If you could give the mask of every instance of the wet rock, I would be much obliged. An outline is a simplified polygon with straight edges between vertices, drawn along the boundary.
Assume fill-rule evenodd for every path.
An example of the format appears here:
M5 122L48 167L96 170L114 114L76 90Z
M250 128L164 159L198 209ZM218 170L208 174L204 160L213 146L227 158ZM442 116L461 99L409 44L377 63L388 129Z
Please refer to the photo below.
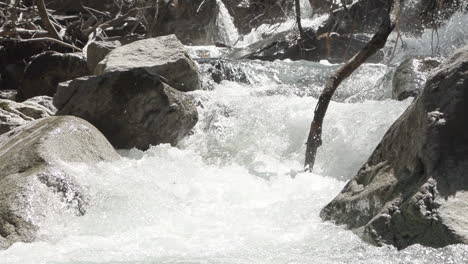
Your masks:
M234 30L241 34L245 34L265 23L271 24L285 21L292 14L293 8L293 1L285 0L268 0L256 1L234 0L213 0L209 1L199 0L179 0L169 5L165 5L160 11L160 17L158 20L158 26L154 34L159 36L171 34L175 34L180 41L187 45L212 45L219 43L232 46L236 40L228 40L226 34L234 33ZM227 29L225 23L232 24L234 27Z
M161 80L160 76L150 73L145 69L139 68L121 72L111 72L98 76L85 77L73 80L68 84L60 87L54 99L54 104L58 109L57 115L71 115L81 117L96 126L109 140L117 149L129 149L134 147L145 150L154 145L165 143L175 144L190 132L198 120L198 114L191 95L176 90Z
M247 47L234 49L234 51L226 56L231 59L256 59L269 61L289 59L294 60L310 60L314 61L327 60L334 63L339 63L347 61L364 47L367 43L369 39L366 35L352 34L347 35L331 34L316 35L312 29L306 29L307 39L300 39L297 30L280 32L270 37L252 44ZM379 51L373 56L367 62L380 62L383 58L383 52Z
M396 68L395 73L393 77L392 88L392 98L398 100L404 100L409 97L417 97L422 90L429 74L432 70L439 66L441 62L440 59L434 58L409 58L404 61Z
M89 198L78 178L64 166L64 162L77 162L94 163L100 161L118 160L119 156L105 138L97 129L87 122L78 118L77 117L53 117L43 118L29 123L0 136L0 249L5 248L16 242L31 242L35 240L41 225L47 220L48 214L60 214L66 211L78 215L82 215L86 213Z
M210 76L213 81L218 84L225 80L230 81L250 84L251 82L245 72L245 68L242 66L242 62L222 59L200 59L196 61L200 64L201 71Z
M0 90L0 99L15 100L17 92L17 90Z
M175 34L182 43L189 45L212 45L215 43L217 6L217 1L189 0L179 0L176 4L166 5L160 12L161 15L158 21L158 26L154 34L161 35Z
M468 169L468 120L468 46L458 52L438 68L427 82L423 92L400 118L391 127L367 162L358 173L344 188L339 195L322 210L321 217L325 220L330 220L338 224L343 224L361 234L365 240L377 245L391 244L401 249L413 244L420 244L424 246L439 247L457 243L468 243L468 178L466 173Z
M333 8L337 8L337 6L334 2L333 0L309 0L310 4L312 8L316 14L327 13L333 9Z
M232 17L236 26L243 35L248 33L262 24L274 24L285 21L290 17L288 16L294 14L294 1L284 0L268 0L256 1L234 0L227 0L223 1Z
M163 76L171 86L180 91L193 91L201 88L198 67L188 54L188 52L180 42L174 35L160 37L147 39L134 42L115 49L108 54L105 59L100 62L96 68L95 73L100 74L111 72L120 71L136 68L144 68L153 73Z
M34 57L25 70L21 84L16 97L17 101L23 101L33 97L42 95L53 96L56 91L58 83L91 74L89 73L85 58L78 54L63 54L55 52L45 52Z
M52 98L45 96L31 98L23 103L19 103L11 100L0 99L0 134L3 134L17 127L25 124L34 120L50 116L55 114L56 110L52 103Z

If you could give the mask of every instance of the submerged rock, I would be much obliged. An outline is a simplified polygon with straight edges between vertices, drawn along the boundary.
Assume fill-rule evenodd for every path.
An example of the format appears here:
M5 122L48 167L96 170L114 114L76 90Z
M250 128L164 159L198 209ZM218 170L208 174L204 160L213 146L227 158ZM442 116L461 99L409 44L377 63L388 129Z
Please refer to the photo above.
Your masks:
M50 116L55 114L56 110L52 103L52 98L45 96L41 96L32 98L22 103L20 103L10 100L0 99L0 134L5 133L17 127L37 119Z
M206 74L210 76L213 81L218 84L225 80L230 81L250 84L251 82L248 77L245 71L245 67L242 63L238 61L234 61L223 59L198 59L197 61L200 65L201 70Z
M417 97L422 90L429 74L432 70L439 66L441 62L439 59L433 58L409 58L404 61L396 68L392 83L392 98L398 100L404 100L409 97Z
M66 85L61 85L54 99L54 104L58 109L57 115L71 115L81 117L96 126L109 140L117 148L129 149L135 147L141 149L146 149L153 145L164 143L175 144L190 132L198 120L198 113L191 95L176 90L162 81L160 76L150 73L145 69L140 68L121 72L111 72L98 76L85 77L73 80Z
M353 179L347 184L339 195L322 210L321 217L325 220L330 220L361 232L362 236L370 242L378 245L391 244L400 249L413 244L421 244L425 246L440 247L457 243L468 243L468 114L468 46L442 64L427 82L423 92L402 116L391 127L367 162Z
M163 76L171 86L180 91L190 91L197 90L201 87L199 74L197 65L191 58L185 48L174 35L160 37L147 39L134 42L130 44L119 47L111 51L96 67L95 72L97 75L105 73L119 71L123 71L136 68L144 68L150 72Z
M105 138L97 129L87 122L78 118L77 117L49 117L34 121L0 136L0 249L5 248L16 242L31 242L36 239L38 230L46 219L48 213L62 213L68 211L80 216L86 212L88 196L77 178L64 167L64 162L93 162L115 160L120 157Z
M55 52L46 52L36 56L26 68L23 78L16 97L17 101L23 101L33 97L42 95L53 96L57 90L57 85L61 82L88 75L90 74L84 57L76 54L63 54Z

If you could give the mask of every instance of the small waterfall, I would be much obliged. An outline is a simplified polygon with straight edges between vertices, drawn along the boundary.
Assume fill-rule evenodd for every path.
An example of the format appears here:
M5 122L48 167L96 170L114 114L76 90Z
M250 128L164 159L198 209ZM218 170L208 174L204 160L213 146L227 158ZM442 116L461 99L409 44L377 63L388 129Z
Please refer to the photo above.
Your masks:
M221 0L217 0L218 13L217 14L216 21L217 37L216 41L220 42L227 45L231 46L235 44L239 38L239 34L232 17L224 4Z
M309 0L300 0L301 8L301 14L302 18L311 18L313 15L313 11Z

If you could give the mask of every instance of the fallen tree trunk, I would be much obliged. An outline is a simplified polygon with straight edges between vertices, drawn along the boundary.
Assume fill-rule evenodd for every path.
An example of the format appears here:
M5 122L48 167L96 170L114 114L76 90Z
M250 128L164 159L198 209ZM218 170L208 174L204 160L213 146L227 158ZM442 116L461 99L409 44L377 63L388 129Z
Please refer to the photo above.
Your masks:
M342 81L352 74L358 67L379 50L384 47L388 37L395 27L400 10L400 0L386 0L387 7L388 11L377 31L371 40L363 47L361 51L352 58L327 79L325 87L320 96L314 112L314 118L311 125L307 143L304 166L305 170L311 172L314 166L318 148L322 145L322 131L323 121L331 99L338 86L340 85Z

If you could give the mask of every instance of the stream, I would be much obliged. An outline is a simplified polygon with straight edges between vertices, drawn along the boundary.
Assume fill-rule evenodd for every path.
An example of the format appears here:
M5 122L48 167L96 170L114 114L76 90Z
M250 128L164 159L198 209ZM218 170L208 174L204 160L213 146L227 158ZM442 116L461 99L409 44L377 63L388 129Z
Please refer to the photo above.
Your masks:
M33 243L17 243L0 253L0 263L25 264L158 263L190 264L201 263L292 263L468 263L468 246L456 245L436 249L415 245L399 252L391 246L376 247L363 243L351 230L320 220L319 211L333 198L365 162L386 131L413 100L399 101L388 99L392 86L382 81L393 67L382 64L365 64L340 87L325 119L324 142L319 151L314 173L304 173L302 168L308 129L323 81L337 66L326 62L284 61L272 62L250 61L236 61L244 71L250 83L226 81L213 85L213 89L191 92L198 103L200 119L192 134L175 147L164 145L155 146L146 151L132 150L121 150L122 160L92 164L65 164L66 168L82 179L78 182L84 182L92 198L90 209L85 216L79 217L66 213L54 216L52 212L44 212L48 219L41 228L38 241ZM441 43L441 53L450 53L458 39L450 38ZM456 28L462 28L468 20L466 15L459 15L449 22ZM408 54L414 46L430 52L419 40L408 40ZM220 53L215 47L198 47L213 53ZM397 54L396 60L404 56L402 52ZM224 35L232 41L229 31Z

